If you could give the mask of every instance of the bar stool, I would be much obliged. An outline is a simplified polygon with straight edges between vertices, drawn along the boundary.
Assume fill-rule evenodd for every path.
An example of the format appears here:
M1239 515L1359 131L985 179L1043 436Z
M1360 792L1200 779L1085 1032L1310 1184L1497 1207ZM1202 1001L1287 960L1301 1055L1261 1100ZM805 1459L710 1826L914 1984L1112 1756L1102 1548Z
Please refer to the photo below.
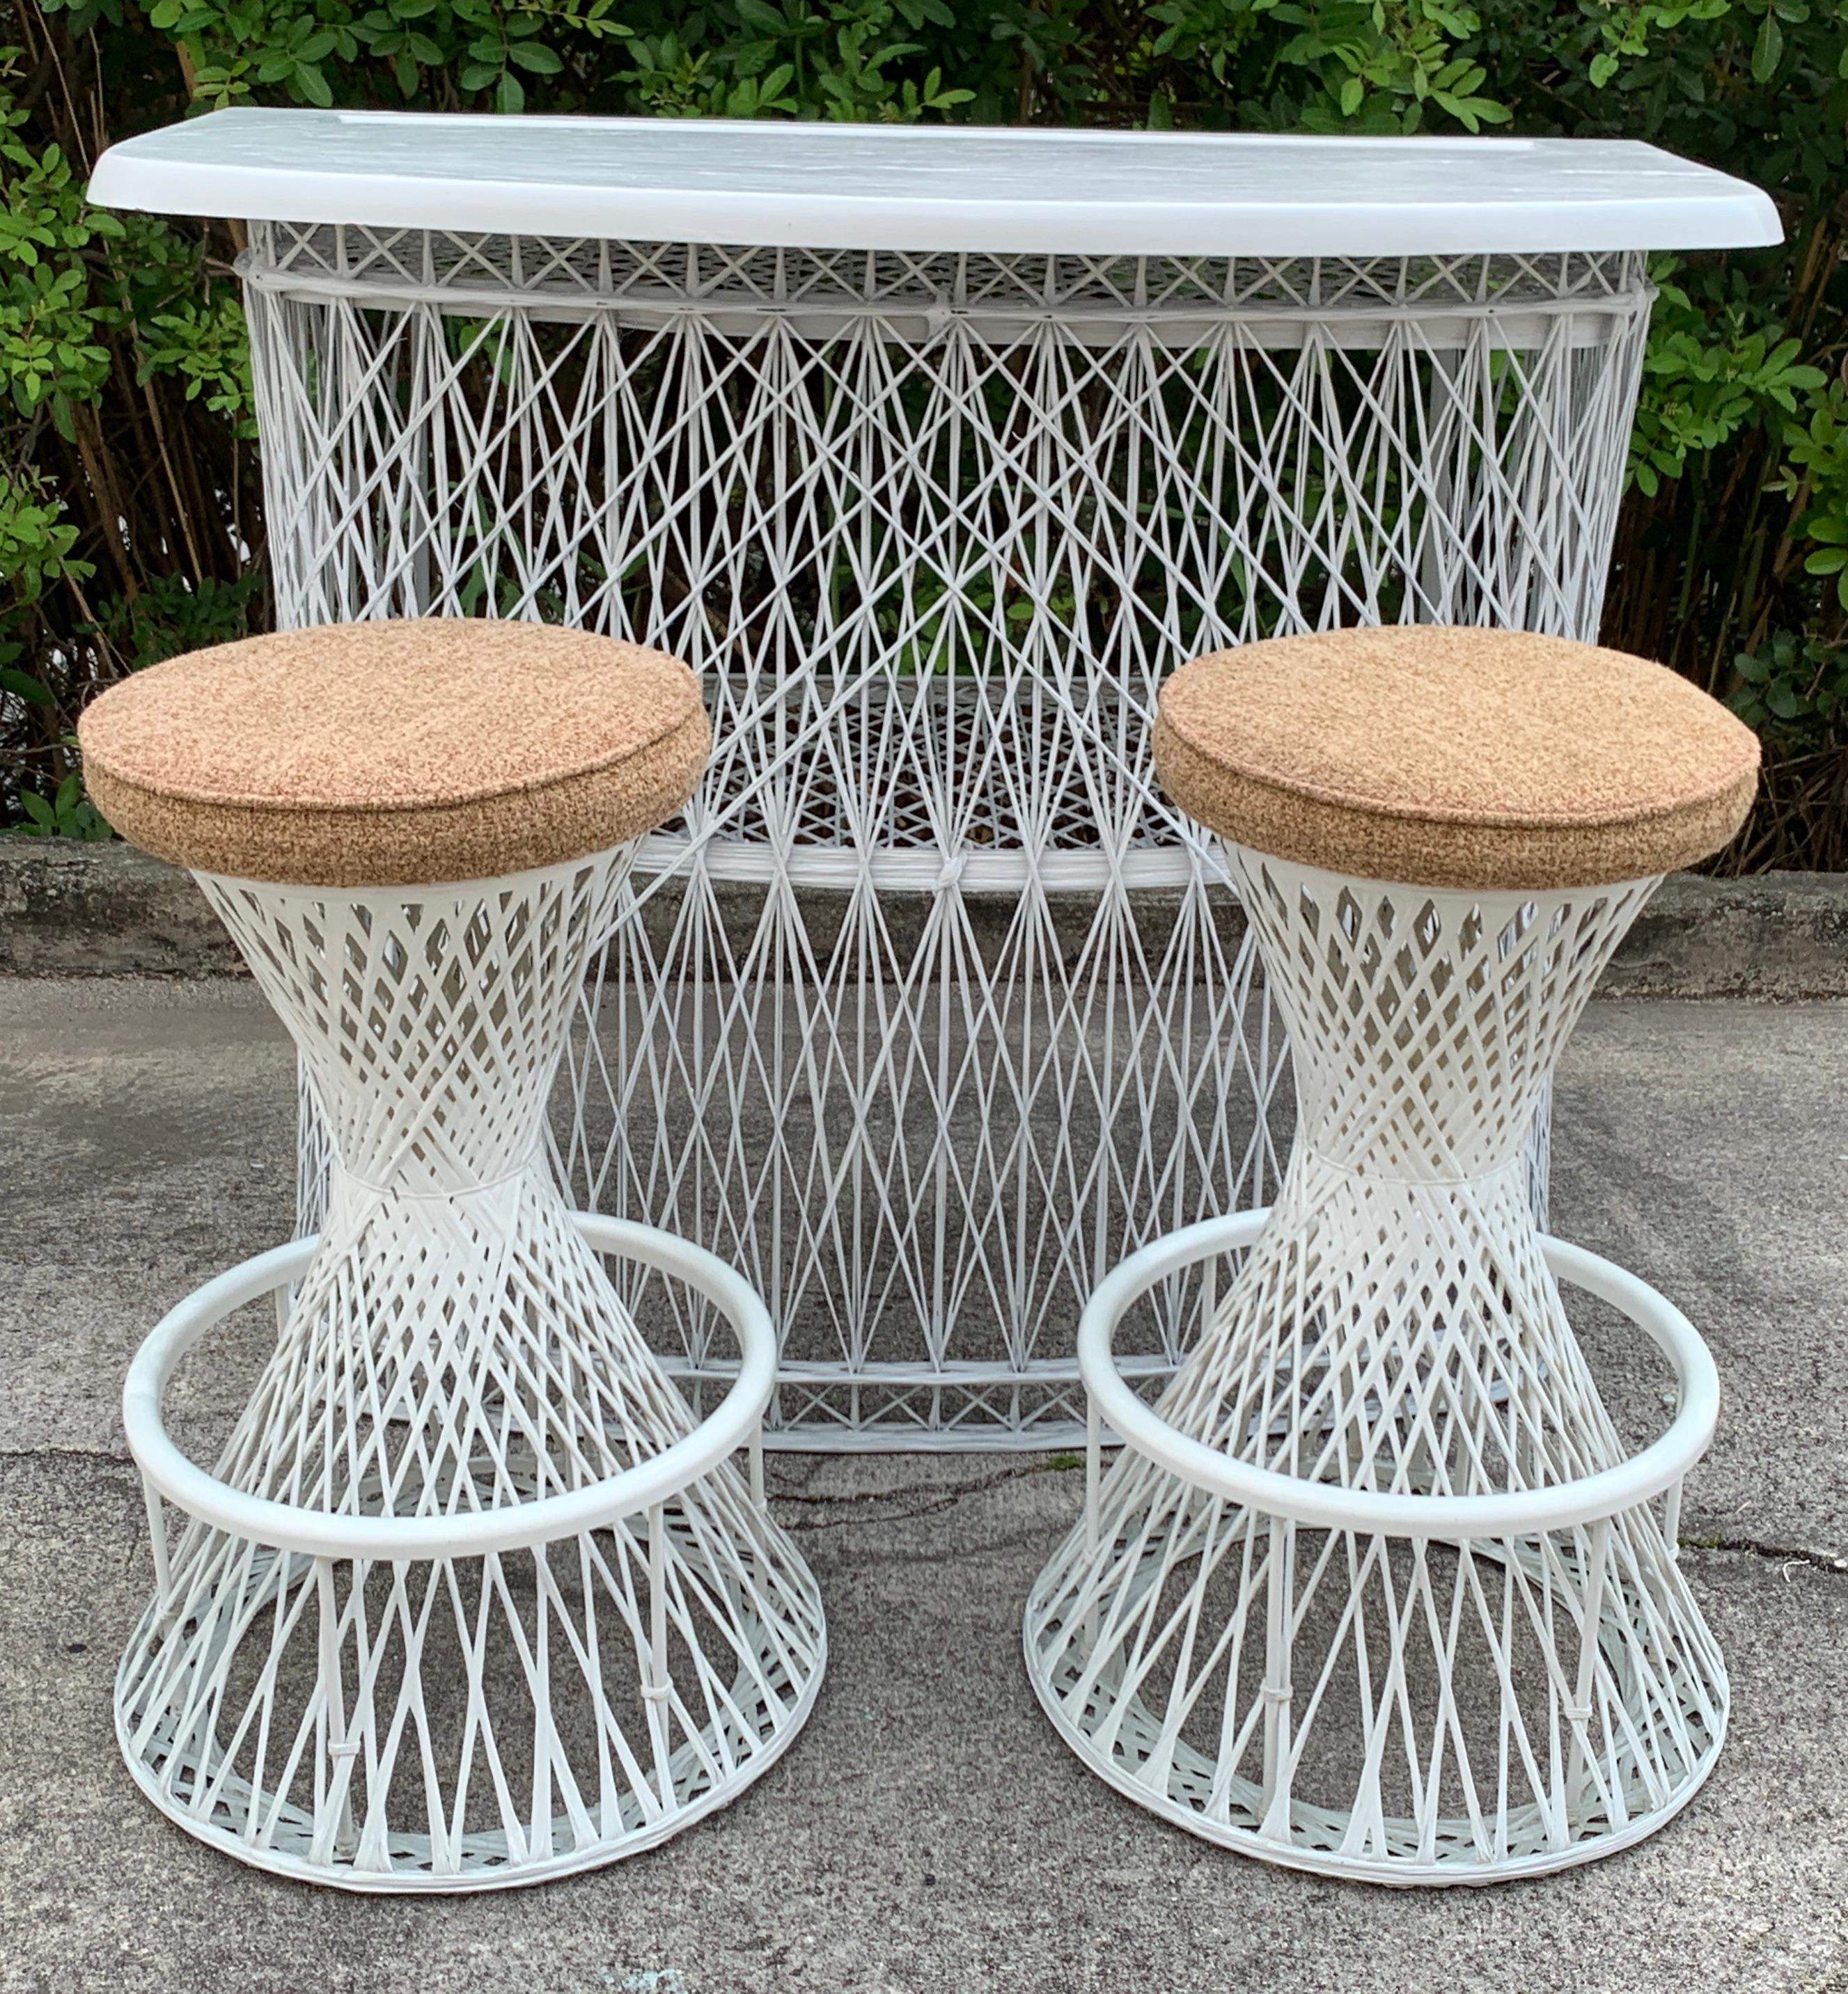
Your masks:
M1706 695L1653 663L1549 637L1409 626L1263 642L1194 661L1164 686L1154 738L1157 770L1171 798L1220 837L1292 1040L1298 1109L1295 1142L1276 1205L1171 1235L1123 1263L1094 1294L1079 1334L1092 1430L1085 1513L1033 1589L1025 1622L1028 1670L1053 1723L1086 1764L1142 1806L1204 1837L1284 1866L1392 1883L1478 1883L1558 1869L1634 1844L1682 1807L1715 1763L1729 1708L1723 1661L1675 1560L1680 1485L1711 1438L1718 1384L1706 1345L1665 1298L1613 1264L1534 1229L1521 1151L1533 1107L1602 968L1661 874L1720 848L1744 819L1757 779L1755 738ZM1658 1346L1678 1378L1679 1410L1641 1452L1621 1441L1562 1304L1561 1283L1607 1303ZM1189 1289L1206 1327L1153 1408L1126 1384L1110 1356L1116 1326L1147 1296ZM1106 1475L1099 1452L1106 1424L1123 1445Z
M132 1773L157 1807L197 1838L262 1868L358 1890L451 1891L533 1883L648 1848L732 1798L788 1746L813 1704L825 1664L824 1619L813 1578L763 1500L759 1430L775 1372L772 1325L749 1287L711 1256L651 1228L568 1210L546 1164L547 1104L587 960L609 931L636 839L679 809L702 770L710 738L694 675L662 654L537 625L455 620L354 625L265 637L156 665L102 695L80 731L91 794L125 837L194 870L295 1040L334 1152L324 1231L231 1269L172 1310L134 1359L124 1396L126 1433L148 1492L156 1586L116 1681L116 1728ZM180 1450L163 1423L163 1394L180 1359L221 1339L240 1309L273 1296L280 1326L245 1410L209 1472ZM698 1419L651 1356L642 1323L732 1333L742 1362L722 1403Z

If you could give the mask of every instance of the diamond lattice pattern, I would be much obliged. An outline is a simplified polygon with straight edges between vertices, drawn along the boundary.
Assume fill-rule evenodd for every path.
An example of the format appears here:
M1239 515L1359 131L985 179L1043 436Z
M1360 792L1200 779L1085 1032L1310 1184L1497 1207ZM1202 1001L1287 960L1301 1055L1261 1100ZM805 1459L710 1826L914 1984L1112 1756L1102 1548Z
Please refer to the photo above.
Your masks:
M1264 634L1401 618L1595 632L1650 293L1635 257L1458 258L1349 262L847 255L259 227L246 262L279 613L290 622L429 612L560 618L661 645L702 670L718 745L686 818L646 845L633 900L653 901L653 942L625 930L581 1017L560 1156L579 1195L701 1241L750 1275L786 1334L785 1433L923 1444L1068 1441L1078 1415L1071 1337L1082 1300L1104 1268L1157 1232L1272 1194L1289 1120L1282 1048L1216 857L1155 790L1145 745L1159 679L1192 652ZM1147 1344L1157 1368L1179 1355L1181 1317L1171 1312Z
M1028 1614L1030 1660L1051 1708L1082 1755L1145 1803L1215 1838L1301 1866L1391 1879L1460 1880L1577 1859L1673 1810L1710 1768L1724 1725L1726 1677L1653 1506L1500 1541L1452 1543L1308 1526L1215 1499L1142 1456L1126 1452L1104 1481L1098 1516L1078 1528L1042 1575ZM1597 976L1654 882L1556 896L1434 894L1339 879L1234 850L1229 855L1295 1047L1302 1109L1294 1149L1270 1221L1157 1408L1174 1430L1253 1467L1346 1490L1445 1498L1554 1489L1620 1465L1626 1456L1539 1248L1521 1155L1531 1110Z
M691 1434L695 1416L650 1353L642 1324L676 1344L711 1338L710 1307L659 1274L616 1287L578 1232L545 1163L546 1113L575 992L626 874L627 853L411 899L209 879L201 882L296 1040L334 1156L321 1240L214 1472L218 1482L314 1519L390 1516L428 1525L427 1557L315 1557L275 1550L191 1519L170 1559L170 1580L131 1643L118 1686L118 1720L132 1767L162 1807L251 1860L355 1888L440 1889L528 1879L646 1846L735 1790L787 1742L812 1698L823 1651L820 1603L807 1567L730 1465L722 1465L647 1510L562 1540L477 1557L445 1555L450 1523L606 1483Z

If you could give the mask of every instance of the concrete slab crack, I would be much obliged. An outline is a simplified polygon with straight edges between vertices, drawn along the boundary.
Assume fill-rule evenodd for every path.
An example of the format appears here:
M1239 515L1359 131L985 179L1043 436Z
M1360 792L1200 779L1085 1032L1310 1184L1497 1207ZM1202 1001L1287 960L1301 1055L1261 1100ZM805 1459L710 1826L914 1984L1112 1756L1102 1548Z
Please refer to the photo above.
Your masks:
M105 1449L63 1447L40 1447L16 1448L0 1448L0 1462L68 1461L100 1464L130 1468L133 1464L126 1452Z
M878 1521L904 1522L949 1510L965 1499L1017 1481L1044 1474L1066 1472L1082 1465L1081 1457L1063 1454L1017 1465L969 1482L917 1484L888 1489L853 1491L837 1494L815 1492L770 1492L777 1504L860 1511L876 1510ZM831 1530L874 1519L859 1514L787 1519L785 1526L793 1533Z
M1792 1547L1764 1543L1748 1537L1715 1536L1695 1537L1683 1537L1678 1540L1680 1549L1743 1553L1773 1564L1800 1566L1836 1577L1848 1575L1848 1557L1836 1556Z

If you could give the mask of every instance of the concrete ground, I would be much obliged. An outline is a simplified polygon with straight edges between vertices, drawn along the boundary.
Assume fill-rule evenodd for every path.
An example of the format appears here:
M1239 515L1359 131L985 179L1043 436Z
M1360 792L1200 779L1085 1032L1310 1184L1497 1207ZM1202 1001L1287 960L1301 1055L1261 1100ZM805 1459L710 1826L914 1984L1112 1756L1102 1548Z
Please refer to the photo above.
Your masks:
M958 1457L773 1460L779 1509L817 1571L831 1618L831 1669L811 1725L787 1756L731 1810L651 1855L539 1891L421 1903L359 1900L286 1883L231 1863L172 1829L138 1795L117 1756L109 1710L114 1663L151 1578L139 1493L118 1429L119 1381L134 1345L162 1310L211 1272L284 1235L292 1204L293 1068L280 1033L247 984L0 982L0 1989L398 1989L714 1994L794 1989L1401 1990L1486 1985L1519 1993L1700 1988L1848 1992L1848 1005L1597 1003L1568 1054L1556 1106L1555 1225L1664 1287L1709 1338L1726 1394L1719 1435L1682 1514L1685 1567L1726 1650L1735 1694L1731 1736L1714 1779L1682 1819L1636 1852L1555 1878L1477 1893L1395 1894L1274 1872L1157 1824L1082 1770L1037 1711L1019 1660L1020 1608L1031 1579L1078 1506L1077 1478L1042 1459ZM201 1419L226 1387L209 1377L176 1410Z

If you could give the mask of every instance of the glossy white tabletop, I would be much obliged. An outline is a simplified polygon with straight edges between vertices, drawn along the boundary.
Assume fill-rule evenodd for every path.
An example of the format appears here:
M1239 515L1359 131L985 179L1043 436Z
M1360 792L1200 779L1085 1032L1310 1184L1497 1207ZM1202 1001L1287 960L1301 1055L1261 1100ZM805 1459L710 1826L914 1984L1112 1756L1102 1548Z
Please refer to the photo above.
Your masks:
M1760 189L1638 142L1467 138L1363 139L979 128L492 116L240 108L221 111L112 146L97 164L89 194L100 204L181 214L567 236L827 248L1329 256L1749 246L1781 239L1776 209Z

